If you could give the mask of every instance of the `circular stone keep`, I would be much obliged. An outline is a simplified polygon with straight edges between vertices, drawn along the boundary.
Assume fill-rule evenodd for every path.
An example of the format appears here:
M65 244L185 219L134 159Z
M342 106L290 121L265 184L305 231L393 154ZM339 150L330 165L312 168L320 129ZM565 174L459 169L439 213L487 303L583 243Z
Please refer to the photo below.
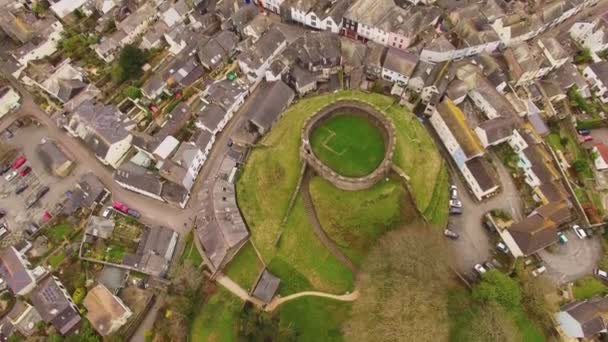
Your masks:
M352 100L339 100L321 109L307 119L302 129L302 143L300 149L300 158L319 175L329 181L335 186L343 190L356 191L369 188L388 175L392 166L392 160L395 149L395 128L391 121L374 107L366 103Z
M324 163L338 174L348 177L361 177L369 174L375 170L383 160L385 151L384 140L381 132L367 117L353 115L347 111L338 113L322 123L311 132L310 141L313 153Z

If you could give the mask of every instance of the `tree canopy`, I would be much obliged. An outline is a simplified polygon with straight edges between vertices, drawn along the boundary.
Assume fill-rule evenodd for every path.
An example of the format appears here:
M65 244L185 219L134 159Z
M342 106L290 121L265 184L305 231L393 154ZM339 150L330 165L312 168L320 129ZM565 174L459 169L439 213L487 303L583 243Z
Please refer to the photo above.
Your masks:
M120 83L126 80L136 78L140 76L142 71L141 68L147 61L147 53L133 45L126 45L121 51L117 61L112 70L112 78L115 83Z
M494 302L501 305L508 310L519 306L521 302L521 292L518 283L513 279L498 270L493 269L483 274L481 283L473 289L473 298L479 301L487 303L490 302Z
M350 341L385 341L389 340L428 341L439 341L448 339L449 330L447 306L447 290L450 285L449 269L447 264L446 247L441 235L428 229L422 222L416 222L410 227L392 231L383 236L374 247L363 264L359 280L360 298L353 304L351 319L343 329L346 339Z

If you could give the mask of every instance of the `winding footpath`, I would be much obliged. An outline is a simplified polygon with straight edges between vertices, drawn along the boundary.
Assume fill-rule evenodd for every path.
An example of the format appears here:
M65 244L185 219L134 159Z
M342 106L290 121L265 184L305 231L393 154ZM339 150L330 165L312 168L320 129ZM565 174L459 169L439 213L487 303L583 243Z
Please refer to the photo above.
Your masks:
M276 309L280 305L284 303L301 297L310 296L318 297L327 298L339 301L348 302L354 301L359 298L359 291L355 289L353 292L342 295L337 295L326 293L314 291L306 291L297 293L283 297L275 296L271 302L264 308L265 311L270 312Z

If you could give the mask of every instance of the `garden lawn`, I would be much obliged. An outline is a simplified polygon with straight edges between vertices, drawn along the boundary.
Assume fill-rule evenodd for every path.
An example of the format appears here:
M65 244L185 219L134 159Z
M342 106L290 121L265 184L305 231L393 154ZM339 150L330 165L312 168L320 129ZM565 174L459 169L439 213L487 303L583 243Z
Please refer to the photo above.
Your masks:
M54 245L58 245L62 243L67 236L72 232L72 226L68 223L64 222L53 226L48 229L45 233L47 237Z
M203 261L201 256L194 242L194 236L192 232L187 235L186 243L182 257L182 263L188 262L195 266L200 266Z
M317 297L302 297L282 304L279 308L280 324L282 329L291 329L295 330L298 342L344 341L341 332L341 326L348 318L351 303L343 302Z
M366 118L345 113L333 117L323 123L313 131L310 138L313 152L322 162L341 175L349 177L361 177L369 174L376 169L383 159L385 151L384 142L381 132Z
M399 181L394 179L382 181L369 189L356 192L351 192L338 189L326 180L320 177L314 177L310 183L310 191L320 221L325 231L336 243L347 257L357 265L361 265L370 248L375 244L376 240L388 230L399 227L404 221L404 214L407 204L405 190Z
M580 300L588 299L597 295L604 295L608 294L608 287L599 280L591 276L588 276L575 281L573 288L572 288L575 299Z
M209 341L220 342L227 342L236 341L237 334L235 323L237 322L239 314L243 305L242 301L227 290L220 287L216 293L212 295L206 303L202 306L201 310L193 320L190 333L192 342L205 342Z
M246 290L251 290L256 280L263 268L263 263L259 259L250 241L240 249L238 253L230 262L225 269L224 273L232 280L234 281Z
M48 257L47 261L48 263L54 270L64 261L66 256L62 248L50 256Z

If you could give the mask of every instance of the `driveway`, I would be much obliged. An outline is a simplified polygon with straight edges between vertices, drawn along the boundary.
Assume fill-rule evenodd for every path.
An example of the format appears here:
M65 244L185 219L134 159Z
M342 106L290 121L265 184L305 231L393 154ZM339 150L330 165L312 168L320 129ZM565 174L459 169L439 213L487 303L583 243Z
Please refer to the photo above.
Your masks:
M542 250L538 254L543 261L546 268L548 277L558 284L570 282L583 276L591 273L596 266L602 253L602 248L598 237L596 236L591 239L579 239L570 228L565 232L569 241L564 244L556 244L549 248Z
M461 178L457 170L449 163L453 183L458 187L460 199L464 206L463 214L450 216L449 223L461 237L457 240L449 242L453 246L454 260L454 267L463 274L471 275L473 266L491 259L495 249L490 236L481 224L484 214L493 209L499 208L509 212L514 219L518 220L523 217L519 192L515 186L511 176L502 163L491 152L501 185L500 193L491 198L478 203L472 194L468 192L468 188Z

